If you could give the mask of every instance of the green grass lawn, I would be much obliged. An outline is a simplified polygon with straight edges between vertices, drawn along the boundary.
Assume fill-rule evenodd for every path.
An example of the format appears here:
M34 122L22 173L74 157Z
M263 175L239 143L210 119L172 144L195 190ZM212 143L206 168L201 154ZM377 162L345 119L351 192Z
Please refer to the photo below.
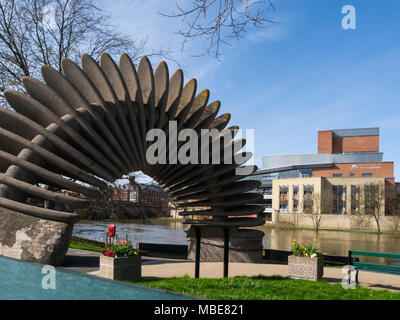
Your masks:
M88 244L75 241L71 241L70 246L70 248L84 250L95 251L97 252L101 252L105 249L104 248L93 245Z
M400 300L400 293L383 290L377 290L359 287L355 289L343 289L341 284L330 284L323 280L317 282L304 280L296 280L277 276L271 277L257 276L259 277L238 277L223 279L196 279L187 276L179 278L173 278L151 281L134 282L145 286L173 291L193 296L211 299L222 300L364 300L368 299L377 300ZM71 241L70 248L101 252L105 248L75 241Z
M143 281L134 283L146 286L173 291L193 296L211 299L222 300L364 300L368 299L377 300L400 300L400 293L391 292L386 290L377 290L358 287L355 289L347 289L342 288L341 284L330 284L323 280L319 281L297 280L280 277L238 277L223 279L194 279L187 276L180 278L174 278L152 281Z

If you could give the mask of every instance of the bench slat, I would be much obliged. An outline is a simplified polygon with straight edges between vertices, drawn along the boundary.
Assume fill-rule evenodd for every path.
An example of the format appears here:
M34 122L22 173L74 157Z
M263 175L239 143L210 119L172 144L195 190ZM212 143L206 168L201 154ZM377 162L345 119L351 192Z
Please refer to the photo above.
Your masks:
M354 261L353 264L353 265L356 269L363 270L373 270L379 272L379 271L384 272L399 273L400 275L400 266L392 265L377 264L373 263L359 262Z
M400 273L400 272L396 271L388 270L381 270L371 269L367 268L369 269L357 269L357 270L369 272L383 273L390 274L399 275Z
M396 259L400 259L400 254L388 253L373 252L365 251L350 250L351 254L354 255L369 256L374 257L378 257Z

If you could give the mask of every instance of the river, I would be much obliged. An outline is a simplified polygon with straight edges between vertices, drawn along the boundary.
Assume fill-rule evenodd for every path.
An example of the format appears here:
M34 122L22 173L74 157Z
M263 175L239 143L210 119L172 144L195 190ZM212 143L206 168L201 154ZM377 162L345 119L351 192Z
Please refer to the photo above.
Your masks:
M292 246L292 240L295 239L299 242L310 242L326 254L342 256L347 256L349 250L361 250L383 252L400 253L400 236L395 236L387 234L383 234L379 235L375 234L332 231L323 231L299 230L276 228L267 225L257 228L265 233L262 246L266 249L291 250ZM74 226L74 235L86 238L100 241L104 241L105 234L108 224L112 223L116 224L117 231L117 235L120 239L124 239L127 235L135 245L140 242L153 243L178 244L187 244L186 235L184 231L185 226L179 221L175 221L167 219L149 219L151 220L107 221L81 221Z

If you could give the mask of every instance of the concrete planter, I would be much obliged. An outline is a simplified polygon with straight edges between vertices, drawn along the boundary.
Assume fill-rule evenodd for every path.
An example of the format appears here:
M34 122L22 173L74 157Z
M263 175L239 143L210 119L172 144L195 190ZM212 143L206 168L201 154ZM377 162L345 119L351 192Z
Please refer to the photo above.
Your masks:
M322 279L323 273L323 269L324 263L323 256L313 258L305 257L300 257L292 255L288 257L289 277L295 279L303 279L314 280L314 281Z
M99 276L105 278L116 280L123 280L136 281L141 279L141 256L137 255L128 257L119 257L113 258L102 255L100 258L100 269Z

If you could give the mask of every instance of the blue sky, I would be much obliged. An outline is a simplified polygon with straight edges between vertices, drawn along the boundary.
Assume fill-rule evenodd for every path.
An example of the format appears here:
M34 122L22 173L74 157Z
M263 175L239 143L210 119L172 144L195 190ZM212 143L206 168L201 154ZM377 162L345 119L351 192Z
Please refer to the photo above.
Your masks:
M268 154L317 153L317 130L369 127L380 127L380 148L384 155L384 161L395 161L395 171L396 181L400 181L400 40L400 0L350 0L345 1L335 0L273 0L277 10L273 15L276 24L268 24L262 29L251 30L239 41L232 41L232 46L222 48L222 58L219 62L211 56L196 58L191 55L202 50L204 44L199 41L188 43L182 52L180 48L182 38L174 33L183 27L180 20L161 17L157 12L171 12L175 1L155 0L138 1L126 0L100 1L100 5L117 20L119 31L130 34L137 39L148 38L148 45L153 48L163 47L173 51L172 56L180 62L185 72L185 82L193 77L197 79L199 91L208 87L212 93L210 99L222 101L221 113L228 112L232 114L231 124L237 124L243 129L255 129L255 163L261 166L261 157ZM343 5L353 5L356 10L356 30L344 30L340 23L344 16L341 12ZM168 62L171 75L177 67L173 62ZM155 58L150 60L156 65L160 60ZM187 0L185 4L190 5L191 1Z

